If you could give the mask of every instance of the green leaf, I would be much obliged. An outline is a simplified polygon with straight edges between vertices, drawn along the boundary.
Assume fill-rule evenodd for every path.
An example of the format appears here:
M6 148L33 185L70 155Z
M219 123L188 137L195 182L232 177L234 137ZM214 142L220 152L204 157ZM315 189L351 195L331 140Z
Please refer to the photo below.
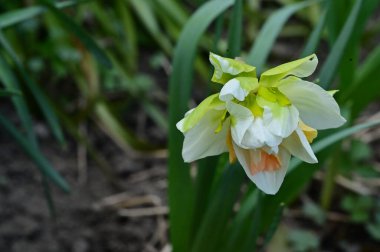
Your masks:
M222 242L221 237L222 232L226 227L233 212L233 207L240 191L240 185L245 178L245 175L240 165L237 164L233 165L227 165L223 175L216 187L216 191L210 198L210 202L201 224L196 234L191 252L198 252L219 251L218 248Z
M175 50L173 62L173 69L169 84L169 150L170 154L169 159L169 193L170 217L170 235L172 242L174 251L188 252L191 245L192 210L194 205L194 187L190 175L190 170L188 165L184 164L181 155L183 137L179 131L175 127L176 124L186 112L193 79L193 68L197 45L202 35L213 20L224 11L233 4L234 0L215 0L207 2L198 9L192 16L186 24L179 39Z
M259 33L252 48L251 49L247 58L247 62L257 68L257 72L261 73L262 70L271 50L276 38L277 38L282 29L284 25L291 15L300 10L317 2L320 2L320 0L310 0L286 6L277 11L273 13L270 17L265 23Z
M261 221L263 222L263 226L268 225L271 221L277 208L281 202L288 203L295 199L295 198L304 188L311 179L314 173L320 168L318 164L313 165L305 163L297 159L293 158L289 166L288 172L282 185L278 193L274 196L267 195L264 199L263 205L264 209L264 215ZM364 129L380 125L380 120L368 122L344 129L330 135L312 145L313 151L317 153L334 144Z
M218 176L217 172L221 163L220 161L224 158L220 158L217 156L213 156L202 159L198 161L198 165L197 174L195 182L195 189L194 210L191 239L194 239L198 232L199 228L203 222L203 219L206 211L209 206L209 203L211 199L211 192L213 187L213 183ZM223 159L223 166L225 163Z
M239 210L234 217L232 222L229 227L226 231L224 236L225 238L223 244L222 242L221 251L226 252L235 251L241 251L243 245L241 241L245 239L241 238L249 235L248 229L250 228L251 224L250 220L253 220L254 210L257 205L259 197L259 192L255 187L252 192L251 190L242 202Z
M188 16L186 12L184 11L182 7L183 7L180 3L172 0L157 0L153 2L156 3L163 11L166 15L168 15L180 25L184 25L188 18Z
M153 7L149 4L149 1L134 0L130 0L129 2L132 6L135 12L145 26L148 31L151 35L168 55L172 50L172 46L170 42L166 36L162 36L162 32L159 26L158 21L153 11Z
M330 2L331 4L330 0L326 5L321 16L320 17L318 22L313 31L309 37L304 49L302 53L301 52L301 57L305 57L316 52L323 30L325 26L328 10L329 12Z
M62 145L65 142L62 130L55 114L50 105L46 96L39 86L33 80L26 71L20 60L15 52L4 36L0 30L0 45L5 48L7 52L11 57L15 63L25 82L27 88L30 90L39 106L54 135ZM29 112L24 112L18 111L21 117L27 118L25 114L29 114ZM14 80L9 79L15 86L15 78L11 78ZM30 120L27 127L33 128ZM14 87L18 89L18 84ZM21 105L25 107L27 105Z
M20 91L12 90L0 90L0 97L9 96L22 96L22 93Z
M374 206L374 200L369 196L365 196L359 195L361 196L348 196L344 197L341 203L341 207L345 210L349 212L351 216L351 220L358 223L364 223L368 222L370 215L370 211Z
M31 157L43 174L45 176L50 179L50 180L64 191L69 193L70 188L66 181L57 173L48 161L39 150L35 145L25 139L23 135L18 131L14 125L1 115L0 116L0 124L15 140L26 153Z
M112 68L112 64L105 52L101 49L91 37L84 29L74 22L72 18L69 17L61 11L47 1L42 1L44 6L46 6L48 9L66 30L71 33L75 35L83 44L93 55L97 60L101 64L108 69Z
M373 100L380 95L380 90L378 87L378 81L377 81L380 77L380 46L377 46L371 53L365 61L359 68L354 82L350 89L345 92L342 100L346 102L352 102L352 113L353 119Z
M230 58L238 57L240 53L241 50L242 38L243 12L243 1L241 0L235 0L235 4L234 5L232 18L229 29L228 43L229 47L228 49L227 56Z
M0 29L8 27L24 21L28 20L37 16L44 13L47 10L43 7L41 6L32 6L34 7L29 7L11 11L4 13L0 15ZM56 4L55 6L60 9L62 8L66 8L80 3L89 2L87 1L63 1L61 2Z
M151 117L159 127L166 131L168 130L168 126L167 119L160 110L149 101L147 100L143 100L142 105L147 114Z
M380 0L374 0L370 1L364 1L361 8L351 36L349 42L342 58L342 62L340 68L340 88L343 92L352 85L356 71L358 67L359 60L360 46L363 34L366 27L367 22L369 18L376 9L379 4Z
M288 238L291 243L294 250L299 252L314 251L318 249L319 243L319 237L315 234L309 231L305 230L293 230L295 231L291 231Z
M21 96L12 96L12 101L16 109L21 121L23 130L25 131L30 142L37 146L37 142L35 134L33 130L33 125L31 115L25 100L25 97ZM20 85L17 78L8 64L0 54L0 79L3 84L7 89L12 90L20 90Z
M330 53L320 72L320 78L321 86L325 88L332 84L336 73L340 64L345 51L349 42L359 15L363 0L357 0L354 5L344 26L332 48Z

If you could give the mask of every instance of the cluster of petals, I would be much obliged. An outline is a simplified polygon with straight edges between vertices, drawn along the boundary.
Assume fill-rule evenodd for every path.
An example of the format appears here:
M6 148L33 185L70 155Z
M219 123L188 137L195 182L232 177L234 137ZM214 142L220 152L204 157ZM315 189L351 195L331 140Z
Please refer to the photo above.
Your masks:
M248 177L254 182L259 189L268 194L273 194L277 193L283 181L292 155L308 163L318 163L310 144L317 135L317 130L340 127L346 120L341 116L339 107L333 96L333 92L326 91L316 84L300 79L309 76L316 70L318 62L316 54L275 67L261 74L260 79L256 76L256 68L236 59L225 58L210 52L210 61L215 70L212 78L213 82L223 85L220 92L209 96L195 108L187 112L182 120L177 123L177 127L184 135L182 154L185 162L191 162L209 156L218 155L225 152L229 152L230 162L239 161Z

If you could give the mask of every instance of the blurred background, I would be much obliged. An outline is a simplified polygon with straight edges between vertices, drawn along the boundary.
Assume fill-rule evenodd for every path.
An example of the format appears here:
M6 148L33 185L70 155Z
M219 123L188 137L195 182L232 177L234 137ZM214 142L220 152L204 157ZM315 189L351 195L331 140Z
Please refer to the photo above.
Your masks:
M170 252L255 251L256 247L264 251L380 251L380 127L372 127L379 124L380 66L380 0L297 1L293 0L155 0L73 1L29 0L5 1L0 2L0 252L49 252L62 251L85 252L151 251ZM221 87L210 82L212 68L208 61L209 51L225 56L253 59L261 70L316 52L320 61L317 74L312 78L328 89L340 89L335 96L348 122L344 128L321 133L317 165L299 165L289 177L278 197L268 199L266 206L273 210L270 218L257 209L257 195L249 196L255 190L247 178L235 180L234 190L224 186L222 173L206 175L213 180L201 182L199 167L186 168L176 165L183 139L178 136L173 122L184 115L183 107L192 108L211 92L215 92ZM209 191L201 190L205 198L187 210L175 207L190 200L177 185L186 187L186 178L167 173L171 169L186 169L195 182L195 189L211 183ZM195 224L186 243L178 237L189 231L181 223L180 217ZM230 209L214 221L211 216L218 209ZM219 165L213 160L206 165L211 171ZM169 223L169 214L182 212ZM168 185L172 184L173 191L168 202ZM223 237L231 237L223 247ZM221 195L216 188L228 190ZM253 225L259 218L264 224ZM241 249L237 246L252 241Z

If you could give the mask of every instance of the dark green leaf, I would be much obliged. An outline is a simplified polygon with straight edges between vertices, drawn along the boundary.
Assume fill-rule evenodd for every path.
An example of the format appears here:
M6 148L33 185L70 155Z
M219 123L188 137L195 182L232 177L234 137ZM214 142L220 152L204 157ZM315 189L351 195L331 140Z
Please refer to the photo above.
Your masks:
M94 56L100 64L107 68L112 68L112 64L105 52L101 49L91 37L84 29L74 22L72 18L69 17L61 11L47 1L42 1L44 6L46 6L48 9L66 30L71 33L75 35L83 44Z
M14 125L1 115L0 116L0 124L15 140L26 153L28 155L31 157L43 174L45 176L50 179L50 180L64 191L69 193L70 188L66 181L57 173L48 161L39 150L35 146L25 139L23 135L18 131Z
M200 38L212 21L221 13L233 4L234 0L213 0L206 3L197 10L186 24L179 39L175 50L173 62L173 69L169 85L169 150L170 154L169 159L169 191L170 217L170 234L173 245L175 251L187 252L192 244L191 240L192 212L194 205L194 187L191 179L189 166L184 164L181 155L183 137L175 126L184 114L188 108L188 102L193 79L193 68L197 45Z
M310 0L286 6L277 11L273 13L270 17L265 23L259 33L252 48L251 49L247 58L247 62L252 65L256 67L258 73L261 73L262 70L271 50L276 38L277 38L287 20L289 19L289 17L299 10L319 1L320 0Z

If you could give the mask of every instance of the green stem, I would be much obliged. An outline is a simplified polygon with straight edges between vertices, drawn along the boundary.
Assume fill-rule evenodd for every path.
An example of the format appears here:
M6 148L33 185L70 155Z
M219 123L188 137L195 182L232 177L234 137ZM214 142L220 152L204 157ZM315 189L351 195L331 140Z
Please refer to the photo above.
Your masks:
M333 153L334 153L328 163L326 175L324 180L323 181L321 197L320 202L322 207L326 210L330 208L333 193L335 185L335 179L338 173L339 169L341 149L338 146Z

